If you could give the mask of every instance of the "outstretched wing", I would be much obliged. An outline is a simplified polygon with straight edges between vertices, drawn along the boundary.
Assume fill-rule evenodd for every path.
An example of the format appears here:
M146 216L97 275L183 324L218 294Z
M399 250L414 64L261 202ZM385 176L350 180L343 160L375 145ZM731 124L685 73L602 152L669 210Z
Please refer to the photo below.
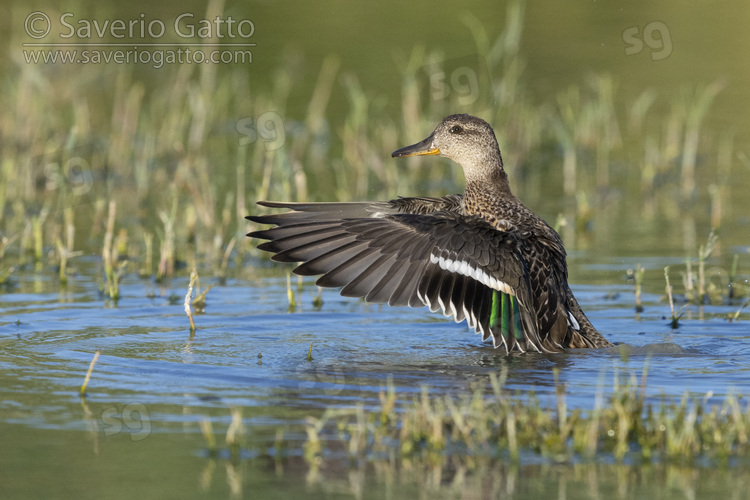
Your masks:
M291 202L259 201L258 205L271 208L284 208L292 211L273 215L255 216L247 216L246 219L257 222L282 225L307 221L331 221L356 218L381 217L385 215L404 213L419 214L428 214L436 212L460 212L463 196L456 194L438 198L434 197L401 197L388 201L364 202L333 202L313 203Z
M504 345L507 350L551 350L541 338L530 291L528 272L517 235L497 230L481 218L463 215L450 209L459 198L405 198L390 202L301 204L262 202L266 206L292 208L291 212L273 215L247 217L254 222L278 225L271 229L252 232L248 236L268 240L258 248L274 253L273 260L285 262L301 262L294 272L304 275L323 275L316 281L319 286L342 287L341 295L361 297L370 302L415 306L426 305L433 311L439 310L459 322L465 319L485 340L492 337L495 346Z

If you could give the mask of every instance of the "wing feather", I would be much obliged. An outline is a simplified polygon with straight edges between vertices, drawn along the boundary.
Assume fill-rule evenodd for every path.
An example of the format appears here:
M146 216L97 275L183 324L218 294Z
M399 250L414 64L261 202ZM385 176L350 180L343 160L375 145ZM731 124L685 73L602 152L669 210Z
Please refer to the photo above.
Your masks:
M274 253L273 260L301 263L294 272L305 275L322 275L317 281L319 286L342 287L341 295L361 297L370 302L413 306L426 305L434 312L439 310L459 322L465 320L485 340L492 338L496 346L503 345L507 348L546 350L553 349L557 343L542 339L548 320L538 321L533 298L539 290L532 290L522 244L515 233L498 231L481 218L460 214L460 197L440 198L401 198L390 202L300 204L265 202L264 206L292 209L282 214L248 217L253 221L277 226L269 229L252 232L249 236L269 240L258 247ZM498 328L490 325L493 291L495 286L515 296L518 300L522 332L503 338Z

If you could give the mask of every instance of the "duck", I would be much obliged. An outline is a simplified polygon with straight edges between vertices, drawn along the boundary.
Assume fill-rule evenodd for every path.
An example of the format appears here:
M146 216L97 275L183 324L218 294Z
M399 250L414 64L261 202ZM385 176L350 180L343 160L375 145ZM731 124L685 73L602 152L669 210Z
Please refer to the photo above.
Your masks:
M435 197L401 197L388 201L346 202L291 202L259 201L257 205L287 211L273 214L246 216L249 221L274 227L249 232L248 237L266 240L257 247L272 254L273 261L299 263L293 272L305 276L318 276L316 284L322 287L339 287L341 296L362 298L366 301L394 306L427 307L459 322L465 321L485 341L510 353L553 353L582 348L604 348L613 346L589 321L569 287L566 254L560 235L512 193L495 132L486 121L466 113L447 116L426 139L392 152L392 158L434 155L448 158L462 167L465 179L464 193Z

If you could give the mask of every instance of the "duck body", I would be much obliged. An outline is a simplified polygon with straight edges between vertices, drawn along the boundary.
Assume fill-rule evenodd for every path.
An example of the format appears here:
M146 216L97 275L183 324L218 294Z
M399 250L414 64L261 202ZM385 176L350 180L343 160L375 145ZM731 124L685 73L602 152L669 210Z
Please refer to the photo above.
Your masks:
M316 284L327 287L342 287L341 294L396 306L428 306L433 312L439 310L459 323L464 320L486 340L491 338L496 347L503 346L507 352L557 352L570 348L592 348L613 346L591 324L579 306L567 283L566 253L559 235L511 193L494 132L485 121L469 115L450 115L425 140L394 152L393 157L437 154L453 159L463 167L467 182L464 194L439 198L419 197L401 198L383 202L326 203L258 202L263 206L291 210L280 214L246 217L255 222L277 226L270 229L252 232L248 236L268 240L258 248L274 253L272 259L284 262L301 262L294 273L305 275L321 275Z

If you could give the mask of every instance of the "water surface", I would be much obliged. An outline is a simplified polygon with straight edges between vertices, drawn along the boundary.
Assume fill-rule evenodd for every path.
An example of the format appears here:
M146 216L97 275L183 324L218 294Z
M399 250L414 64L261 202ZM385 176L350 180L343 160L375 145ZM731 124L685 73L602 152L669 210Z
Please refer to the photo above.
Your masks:
M267 273L248 279L230 279L209 290L205 314L196 316L197 331L191 337L180 297L188 282L177 278L164 287L133 275L125 278L117 305L101 296L95 277L96 259L82 259L66 290L61 290L54 276L20 271L16 285L2 294L0 333L0 424L6 445L17 452L3 454L4 470L23 471L37 460L52 468L56 482L85 497L117 474L136 474L148 485L149 469L170 463L158 476L196 471L188 476L193 488L214 492L233 487L223 472L213 471L215 459L210 457L200 429L201 420L210 420L220 441L231 420L230 408L240 408L249 443L243 454L241 483L247 490L265 485L275 490L288 486L282 478L304 473L311 489L338 482L342 493L353 487L336 459L312 478L302 457L305 417L320 416L326 408L379 407L379 394L390 383L401 396L416 394L428 385L433 396L466 394L478 385L488 387L489 375L508 367L508 389L536 393L544 406L556 405L553 367L560 370L560 382L566 384L570 408L591 409L597 396L611 393L616 376L648 372L647 392L654 401L663 396L678 399L686 393L719 404L725 395L750 392L747 314L735 323L723 318L734 306L704 306L701 320L697 306L677 331L668 328L668 307L657 294L644 294L644 312L636 317L631 283L574 285L573 290L594 324L614 343L679 345L685 352L623 355L616 351L586 351L547 355L508 356L484 343L466 328L425 309L392 308L341 297L334 291L323 291L320 311L312 305L316 288L306 281L295 313L288 312L285 277ZM281 429L288 444L281 464L259 452L272 444ZM78 390L95 350L101 350L84 403L78 398ZM3 482L7 492L23 491L32 472L13 474ZM588 276L606 275L612 267L587 257ZM361 472L363 481L383 485L375 472ZM560 476L545 479L548 489L563 488ZM95 476L85 481L74 479L82 467ZM504 481L514 481L518 471L504 471ZM37 490L40 494L54 488L47 480ZM269 476L257 472L257 468L279 470ZM165 488L174 493L183 489L170 482ZM521 498L530 493L522 487L514 492ZM397 488L414 487L406 478ZM546 475L533 467L525 473ZM38 447L47 451L40 455L30 451ZM301 475L295 488L304 489ZM312 341L312 361L306 359Z

